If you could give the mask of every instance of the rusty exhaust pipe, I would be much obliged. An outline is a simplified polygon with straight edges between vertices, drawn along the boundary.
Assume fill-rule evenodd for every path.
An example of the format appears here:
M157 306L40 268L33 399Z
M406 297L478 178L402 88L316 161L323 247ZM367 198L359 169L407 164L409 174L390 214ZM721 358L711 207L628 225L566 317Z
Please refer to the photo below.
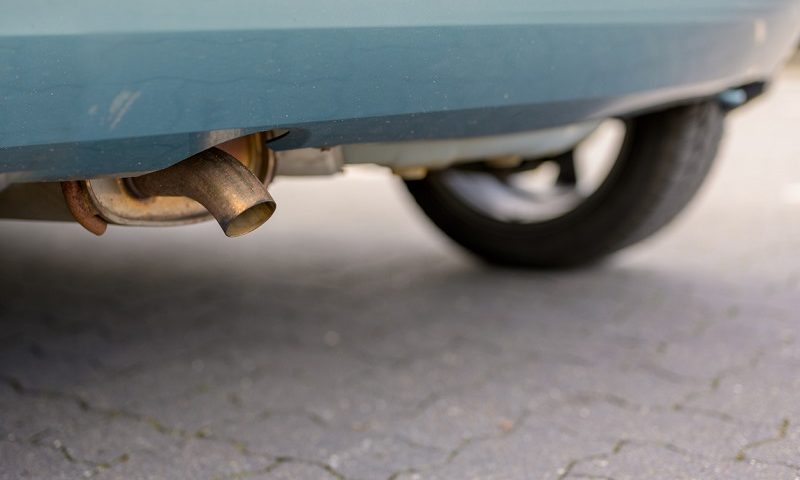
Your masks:
M142 198L158 196L182 196L190 198L202 204L218 222L227 236L234 237L246 234L256 229L270 218L276 209L276 204L262 182L246 167L231 155L217 148L210 148L166 169L127 179L127 184L133 193Z

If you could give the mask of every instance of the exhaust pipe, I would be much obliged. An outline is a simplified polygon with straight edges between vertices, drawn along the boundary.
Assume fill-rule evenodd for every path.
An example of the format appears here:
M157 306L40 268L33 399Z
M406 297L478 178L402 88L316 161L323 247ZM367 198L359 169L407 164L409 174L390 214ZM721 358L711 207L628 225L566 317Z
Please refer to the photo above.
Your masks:
M227 236L232 237L240 236L253 231L269 219L276 209L276 205L263 183L246 167L231 155L217 148L210 148L168 168L126 180L128 186L135 195L143 198L159 196L179 196L191 198L204 206L218 222Z

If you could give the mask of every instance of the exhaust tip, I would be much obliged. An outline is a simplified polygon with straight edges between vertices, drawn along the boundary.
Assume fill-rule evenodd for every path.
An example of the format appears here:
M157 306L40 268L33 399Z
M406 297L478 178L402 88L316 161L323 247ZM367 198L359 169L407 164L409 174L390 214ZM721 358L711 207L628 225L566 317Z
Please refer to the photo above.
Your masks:
M276 203L270 200L251 206L230 220L229 221L221 222L221 226L226 236L231 237L236 237L244 235L253 231L262 225L272 216L276 209Z
M129 179L129 187L133 193L141 197L164 196L184 196L195 200L204 206L217 221L227 237L237 237L253 231L269 219L276 210L276 204L262 182L246 167L234 157L222 150L215 148L211 148L163 170Z

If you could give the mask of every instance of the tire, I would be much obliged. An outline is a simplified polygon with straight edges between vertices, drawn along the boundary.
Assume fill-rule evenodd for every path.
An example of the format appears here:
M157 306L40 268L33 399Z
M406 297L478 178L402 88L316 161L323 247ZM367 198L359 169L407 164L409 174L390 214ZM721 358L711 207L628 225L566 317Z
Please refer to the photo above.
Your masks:
M424 179L405 182L408 189L425 214L447 235L469 251L492 263L518 267L553 268L575 267L596 261L612 253L648 237L669 223L689 202L698 190L712 166L723 132L724 112L716 102L709 101L643 115L627 120L626 139L612 170L599 188L575 208L559 217L536 223L513 223L492 218L469 206L452 191L442 177L448 170L430 172Z

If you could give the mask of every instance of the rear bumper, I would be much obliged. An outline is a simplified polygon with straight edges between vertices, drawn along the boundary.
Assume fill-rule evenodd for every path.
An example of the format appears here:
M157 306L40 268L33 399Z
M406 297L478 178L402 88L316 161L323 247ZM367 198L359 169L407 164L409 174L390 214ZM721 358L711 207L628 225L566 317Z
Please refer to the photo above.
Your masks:
M36 14L37 2L19 12L6 12L0 23L0 99L0 172L12 172L20 180L79 178L161 169L221 141L256 131L287 127L292 132L276 146L282 148L410 139L458 137L514 132L628 113L715 94L727 88L770 78L796 40L800 19L794 0L607 1L602 12L585 10L592 2L498 0L494 2L466 1L457 13L426 2L337 1L333 12L311 1L256 7L248 0L221 2L225 7L206 6L180 15L178 2L141 1L127 17L94 0L80 0L95 10L68 3L67 19L60 24L24 26Z

